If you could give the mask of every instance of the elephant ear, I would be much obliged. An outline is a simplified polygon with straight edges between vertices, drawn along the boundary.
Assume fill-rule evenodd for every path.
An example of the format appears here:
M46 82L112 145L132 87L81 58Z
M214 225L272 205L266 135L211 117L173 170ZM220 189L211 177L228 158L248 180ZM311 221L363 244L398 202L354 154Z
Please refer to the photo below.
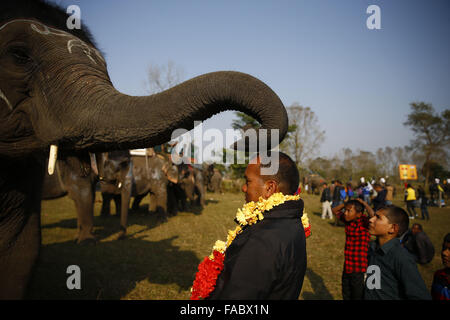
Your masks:
M176 184L178 183L178 171L177 167L166 162L163 166L162 169L163 172L166 176L169 181Z

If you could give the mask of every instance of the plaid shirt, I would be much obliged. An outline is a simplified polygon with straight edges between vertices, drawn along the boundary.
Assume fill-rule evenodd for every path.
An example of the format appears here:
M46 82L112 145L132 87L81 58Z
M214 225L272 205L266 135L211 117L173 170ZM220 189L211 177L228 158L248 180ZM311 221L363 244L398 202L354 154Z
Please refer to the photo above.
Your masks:
M341 211L339 217L345 224L346 241L345 244L345 252L344 273L357 273L366 272L368 264L367 256L370 238L370 235L368 231L369 223L369 218L365 215L363 215L359 218L350 222L345 222L344 215Z

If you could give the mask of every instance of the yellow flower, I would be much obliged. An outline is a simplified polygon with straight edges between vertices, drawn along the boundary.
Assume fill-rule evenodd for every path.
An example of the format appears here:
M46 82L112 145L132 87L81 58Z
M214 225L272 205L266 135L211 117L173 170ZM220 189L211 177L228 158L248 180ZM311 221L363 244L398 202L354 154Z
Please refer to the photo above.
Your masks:
M226 243L224 241L218 240L217 240L213 248L213 250L220 251L218 252L224 253L224 252L226 248Z

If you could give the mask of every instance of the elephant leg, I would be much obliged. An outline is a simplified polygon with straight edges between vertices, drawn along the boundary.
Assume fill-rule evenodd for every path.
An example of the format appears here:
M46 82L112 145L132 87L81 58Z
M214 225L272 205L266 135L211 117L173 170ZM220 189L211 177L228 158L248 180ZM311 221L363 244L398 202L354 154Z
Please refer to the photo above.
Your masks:
M178 208L177 201L174 189L170 187L170 188L167 189L167 197L168 201L167 206L168 213L173 216L174 216L177 214Z
M124 185L121 191L121 207L120 226L120 230L119 239L121 239L125 238L127 229L127 224L129 207L131 195L131 182L129 183Z
M72 196L73 200L74 200L77 213L78 221L78 233L77 242L78 244L90 242L96 242L95 237L93 234L93 225L94 207L95 193L90 190L86 191L85 191L76 196Z
M138 211L139 209L140 203L142 200L146 195L147 194L144 194L140 195L136 195L134 198L132 206L132 210L134 211Z
M107 193L102 193L102 197L103 199L102 204L100 217L109 217L110 215L110 204L113 196Z
M199 185L197 186L198 196L198 204L203 208L205 205L205 187L203 185Z
M149 195L150 200L149 205L149 212L156 212L157 210L157 195L152 192Z
M118 217L120 217L121 213L121 196L120 194L118 195L115 194L113 197L114 202L115 204L116 212L115 216Z
M158 195L157 200L157 206L156 210L158 214L163 221L167 221L167 191L165 190Z

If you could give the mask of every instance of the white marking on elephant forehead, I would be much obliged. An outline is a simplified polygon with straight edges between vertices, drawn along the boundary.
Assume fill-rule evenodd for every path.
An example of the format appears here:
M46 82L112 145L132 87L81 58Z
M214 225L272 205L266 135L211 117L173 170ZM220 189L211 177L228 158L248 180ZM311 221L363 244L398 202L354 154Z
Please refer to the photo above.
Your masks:
M85 43L82 41L78 39L72 39L67 42L67 48L69 53L72 53L72 47L80 47L81 49L86 55L89 58L96 64L97 64L93 58L91 56L91 50L89 46Z
M32 30L40 34L48 36L49 35L68 37L73 38L68 40L67 45L68 52L72 54L71 47L76 46L81 47L84 53L96 64L97 64L91 55L91 52L94 52L100 60L101 60L106 64L104 59L97 49L88 45L80 39L73 35L67 32L57 29L49 27L37 21L26 19L17 19L9 22L5 24L0 27L0 31L5 27L10 24L16 22L29 22ZM42 26L43 30L40 30L36 25Z
M0 98L4 100L9 108L10 110L14 110L13 109L9 101L1 90L0 91Z

